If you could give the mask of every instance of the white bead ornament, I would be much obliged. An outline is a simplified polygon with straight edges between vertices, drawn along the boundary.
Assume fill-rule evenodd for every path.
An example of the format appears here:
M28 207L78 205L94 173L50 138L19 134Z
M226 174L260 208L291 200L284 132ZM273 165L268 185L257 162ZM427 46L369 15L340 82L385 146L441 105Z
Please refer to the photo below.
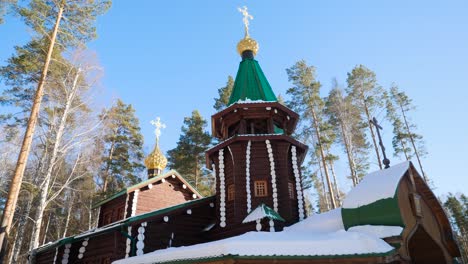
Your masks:
M271 179L272 185L272 193L273 197L277 197L277 192L276 177L275 166L274 157L271 145L269 140L265 140L266 145L268 153L270 165L270 173L272 180ZM273 200L273 208L277 213L278 211L278 200L279 199L275 198ZM270 225L270 230L271 228L271 223Z
M303 198L304 200L301 184L301 179L297 162L297 156L296 146L292 146L291 151L292 157L291 157L293 169L294 174L296 183L296 190L297 196L298 206L299 220L303 220L305 216L303 206Z
M226 225L225 208L225 198L226 196L224 172L224 149L220 149L222 150L219 150L218 158L219 162L219 168L220 188L220 225L223 229Z
M248 141L246 153L246 185L247 203L247 213L250 213L251 211L251 199L250 180L250 155L251 141Z

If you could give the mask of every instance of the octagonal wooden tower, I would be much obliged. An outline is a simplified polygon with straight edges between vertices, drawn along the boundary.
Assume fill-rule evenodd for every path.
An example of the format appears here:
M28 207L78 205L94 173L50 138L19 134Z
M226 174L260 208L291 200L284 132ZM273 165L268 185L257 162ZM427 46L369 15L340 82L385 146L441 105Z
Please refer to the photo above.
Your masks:
M217 215L213 233L218 237L231 236L254 230L262 230L277 231L282 230L285 225L291 225L305 217L305 210L300 168L308 147L290 136L294 131L299 117L297 113L279 103L258 63L254 58L254 52L249 49L242 51L242 57L228 107L212 116L212 134L222 142L206 152L208 167L212 168L216 176L216 190L217 194L216 207Z

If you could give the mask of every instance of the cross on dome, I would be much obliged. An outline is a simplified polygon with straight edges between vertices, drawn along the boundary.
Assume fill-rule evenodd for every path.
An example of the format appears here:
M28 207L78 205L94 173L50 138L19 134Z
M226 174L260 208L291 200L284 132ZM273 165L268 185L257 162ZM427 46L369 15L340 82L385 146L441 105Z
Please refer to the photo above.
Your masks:
M156 119L155 120L151 120L150 122L154 127L155 125L155 130L156 140L158 144L159 142L159 138L161 134L161 129L167 128L166 127L166 125L160 121L160 117L156 117Z
M253 16L252 15L248 13L247 8L246 6L241 7L243 8L238 8L238 11L242 13L243 17L243 21L245 29L245 37L249 37L249 19L252 20L253 20Z

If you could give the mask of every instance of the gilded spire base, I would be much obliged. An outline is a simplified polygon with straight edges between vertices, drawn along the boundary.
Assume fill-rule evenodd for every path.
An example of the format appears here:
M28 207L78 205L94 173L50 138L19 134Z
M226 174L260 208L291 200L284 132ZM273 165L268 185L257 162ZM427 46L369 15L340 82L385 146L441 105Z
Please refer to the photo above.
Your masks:
M247 50L249 50L253 52L254 56L257 54L259 47L258 43L252 38L251 39L248 35L242 39L237 45L237 49L238 53L242 56L243 52Z

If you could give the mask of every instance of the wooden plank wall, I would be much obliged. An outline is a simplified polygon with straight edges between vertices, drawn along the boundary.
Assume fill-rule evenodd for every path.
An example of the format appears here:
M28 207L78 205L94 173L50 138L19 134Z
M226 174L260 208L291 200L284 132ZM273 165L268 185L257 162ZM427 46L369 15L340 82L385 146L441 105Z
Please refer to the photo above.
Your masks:
M167 177L165 182L160 181L153 183L152 188L147 187L141 188L138 195L136 215L149 212L183 203L187 201L194 200L192 193L188 188L184 189L183 184L178 178ZM131 207L131 204L128 205Z

